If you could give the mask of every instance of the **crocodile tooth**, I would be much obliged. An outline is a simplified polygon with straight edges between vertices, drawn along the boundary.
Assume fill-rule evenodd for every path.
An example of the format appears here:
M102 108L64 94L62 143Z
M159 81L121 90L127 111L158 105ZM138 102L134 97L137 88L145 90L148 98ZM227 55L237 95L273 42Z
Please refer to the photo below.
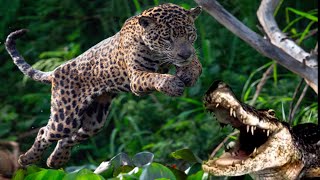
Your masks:
M269 136L270 132L270 130L267 130L267 136Z
M250 126L248 124L246 127L247 133L249 133Z
M251 134L254 135L254 126L251 126Z
M218 102L216 105L216 109L219 105L219 104Z

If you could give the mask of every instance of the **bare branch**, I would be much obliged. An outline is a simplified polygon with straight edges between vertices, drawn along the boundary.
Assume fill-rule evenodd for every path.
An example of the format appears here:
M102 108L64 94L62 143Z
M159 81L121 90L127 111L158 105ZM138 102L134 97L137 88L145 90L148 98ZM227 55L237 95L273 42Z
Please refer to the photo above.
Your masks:
M317 68L312 68L301 63L288 54L265 39L250 29L228 12L215 0L195 0L199 5L219 22L223 25L229 30L239 37L260 53L267 57L274 60L281 65L298 75L302 77L308 81L315 92L318 93L318 73Z
M317 65L317 60L315 59L308 59L310 58L310 54L306 52L292 40L287 37L279 28L274 18L274 12L276 8L280 1L281 0L262 0L259 8L257 12L257 15L258 19L264 30L271 42L273 44L281 49L301 63L306 60L306 65L310 67L316 67Z
M249 105L253 106L256 101L256 100L258 97L262 89L262 88L266 82L266 81L272 72L273 72L274 64L272 64L265 72L262 77L258 85L257 84L257 88L255 93L252 99L249 104Z
M214 157L221 147L229 140L231 136L233 136L237 135L240 131L237 130L231 133L217 146L213 151L210 156L210 157Z
M301 102L305 96L308 88L309 86L306 84L300 96L295 105L295 106L292 111L291 116L292 114L291 121L295 118L294 117L294 116L297 110L301 103ZM293 122L289 122L291 123Z
M290 104L289 114L288 117L289 117L288 120L289 124L292 125L293 114L294 102L295 99L298 94L299 91L302 86L303 82L304 82L302 78L301 80L295 89L294 93L292 97L292 100Z

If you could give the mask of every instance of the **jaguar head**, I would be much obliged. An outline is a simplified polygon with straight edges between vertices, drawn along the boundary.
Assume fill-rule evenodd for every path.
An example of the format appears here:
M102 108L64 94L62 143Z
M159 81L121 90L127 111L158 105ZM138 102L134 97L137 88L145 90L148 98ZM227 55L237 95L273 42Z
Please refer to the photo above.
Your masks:
M197 18L201 11L200 7L193 8L189 10L186 10L181 7L177 5L171 4L165 4L149 9L143 12L139 17L139 23L143 30L141 38L149 49L160 55L162 57L166 57L162 59L163 63L169 63L173 64L177 66L183 66L187 64L192 60L196 54L195 48L193 46L197 36L195 27L194 22L196 18Z

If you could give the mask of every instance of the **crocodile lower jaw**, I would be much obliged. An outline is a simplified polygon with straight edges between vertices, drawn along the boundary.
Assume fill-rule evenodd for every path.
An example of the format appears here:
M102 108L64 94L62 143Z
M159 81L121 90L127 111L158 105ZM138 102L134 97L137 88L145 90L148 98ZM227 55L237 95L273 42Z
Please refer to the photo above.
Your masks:
M236 146L232 148L229 152L225 152L222 156L216 159L209 160L209 161L203 164L203 170L213 175L218 176L238 176L253 173L270 168L280 167L290 162L294 159L299 159L295 156L299 156L294 152L298 152L293 145L292 138L287 128L283 128L277 132L273 133L266 142L259 147L251 153L246 152L246 151L241 149L239 141L236 142Z

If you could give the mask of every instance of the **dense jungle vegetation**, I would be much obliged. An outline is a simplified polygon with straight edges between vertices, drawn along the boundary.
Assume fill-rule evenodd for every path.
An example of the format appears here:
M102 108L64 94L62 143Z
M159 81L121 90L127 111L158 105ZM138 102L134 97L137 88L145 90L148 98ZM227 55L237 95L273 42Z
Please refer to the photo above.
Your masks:
M140 98L128 93L122 93L113 102L105 128L96 136L74 148L71 159L66 166L97 165L113 157L119 153L124 152L131 156L142 151L148 151L154 154L155 161L167 165L178 163L175 159L171 157L170 153L182 148L188 148L203 160L207 159L212 151L225 137L233 131L231 127L221 128L214 118L205 111L202 101L203 95L212 82L219 79L224 81L231 85L238 97L244 102L250 103L263 74L267 68L274 64L273 72L268 79L254 105L258 108L273 108L280 119L287 121L291 105L297 102L298 97L292 98L298 85L302 81L300 77L285 69L271 60L264 57L226 29L204 11L196 22L198 38L195 44L199 58L203 66L203 73L195 86L187 89L182 97L173 98L157 92ZM150 7L167 2L178 4L188 9L197 5L194 1L170 0L97 0L93 1L77 0L40 0L36 1L20 0L0 0L0 83L0 140L5 141L15 141L19 143L21 152L26 151L32 144L39 128L46 125L49 116L50 102L50 86L35 82L24 76L13 63L5 49L4 44L6 37L12 31L23 28L29 29L28 34L19 40L17 46L26 61L38 69L48 71L53 69L62 63L77 56L100 41L118 32L126 19L141 12ZM285 32L308 52L315 47L317 40L317 21L310 19L306 14L317 17L318 0L311 0L307 3L302 0L295 1L283 1L276 14L276 18L281 29ZM260 2L249 0L221 0L220 3L231 13L249 27L260 34L256 13ZM318 114L318 108L317 95L309 88L296 111L292 124L297 124L305 122L317 122ZM46 157L39 163L39 167L45 167ZM52 146L45 155L48 156L55 146ZM302 91L301 87L298 94Z

